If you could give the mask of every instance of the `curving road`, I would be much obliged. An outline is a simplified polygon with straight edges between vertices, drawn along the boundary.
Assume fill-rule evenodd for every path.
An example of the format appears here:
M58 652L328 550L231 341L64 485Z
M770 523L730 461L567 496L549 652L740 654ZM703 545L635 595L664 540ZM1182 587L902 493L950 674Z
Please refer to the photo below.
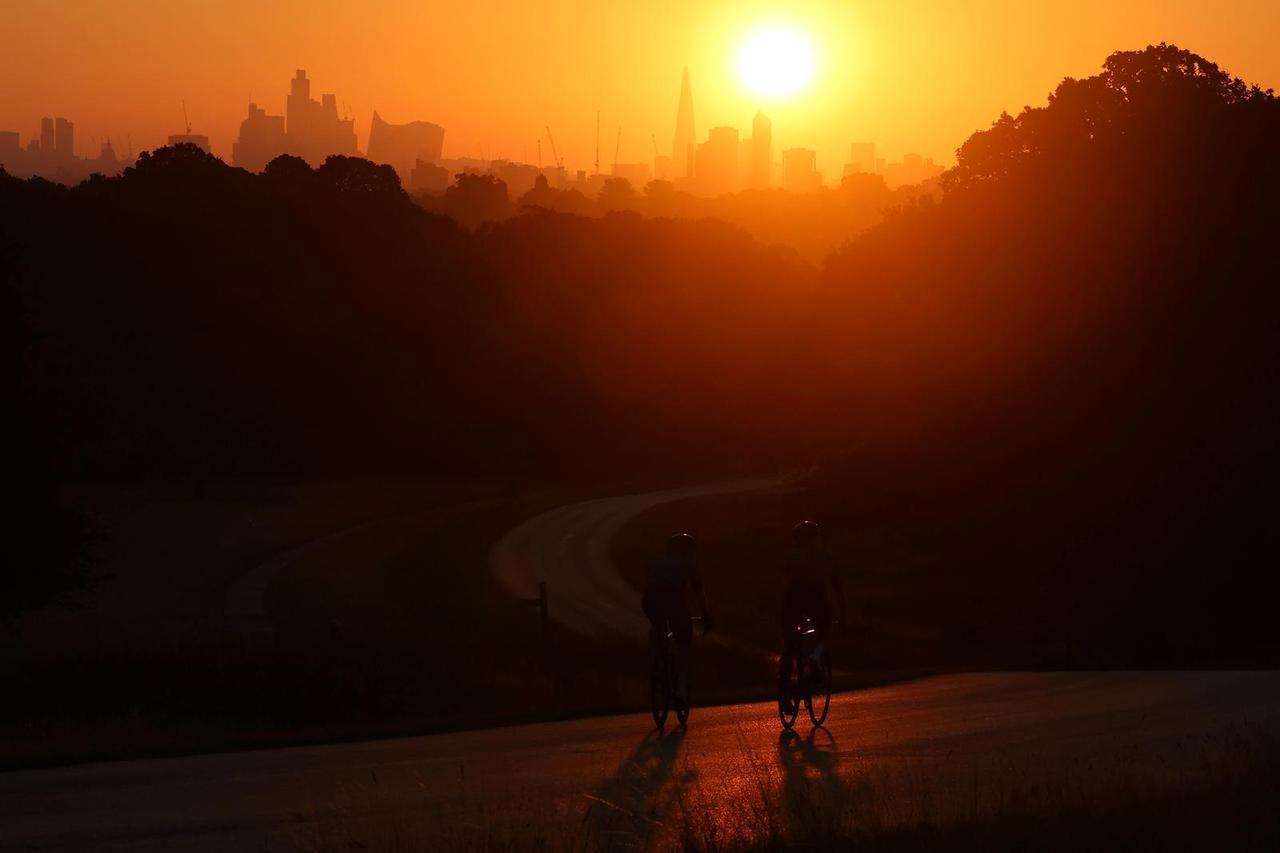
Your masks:
M639 610L639 592L619 574L610 554L611 539L627 522L647 510L665 503L691 498L765 490L782 485L783 479L754 477L674 489L596 499L560 507L534 517L508 533L491 551L492 571L507 591L517 598L537 598L539 580L548 583L551 618L575 631L589 637L620 636L643 639L647 636L648 622Z
M1057 803L1083 797L1105 802L1108 791L1191 787L1214 762L1229 769L1254 732L1280 730L1280 672L974 674L945 676L837 696L827 729L781 738L771 704L695 709L688 734L655 738L646 715L630 715L371 742L0 773L0 850L163 851L469 849L508 849L502 839L547 839L549 847L581 849L588 837L608 849L640 849L671 837L691 821L698 832L714 829L721 841L767 831L800 832L815 807L846 819L889 825L971 816L1007 800L1012 791L1033 802L1040 791Z

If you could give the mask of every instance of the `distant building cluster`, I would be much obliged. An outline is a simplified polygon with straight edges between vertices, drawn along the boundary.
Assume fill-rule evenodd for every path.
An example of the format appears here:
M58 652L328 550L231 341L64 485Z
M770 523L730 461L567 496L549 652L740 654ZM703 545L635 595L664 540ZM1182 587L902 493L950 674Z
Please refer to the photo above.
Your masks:
M291 84L284 116L271 115L254 103L249 104L247 117L241 124L239 136L232 149L232 164L251 171L261 171L270 161L283 154L298 156L313 166L320 166L329 155L354 156L358 154L354 119L339 115L336 94L322 94L319 102L311 97L311 82L304 70L297 70Z
M682 79L672 157L655 156L654 173L658 178L673 181L679 188L697 195L713 196L745 189L778 186L794 192L809 192L826 184L825 175L818 165L816 151L802 147L783 150L779 161L774 160L771 121L762 113L757 113L752 124L752 137L740 140L737 128L713 127L703 143L696 142L690 79L686 68ZM880 174L891 188L926 181L939 175L945 170L931 159L908 153L900 163L888 163L876 156L874 142L852 143L850 161L844 168L842 176L858 173Z
M442 193L461 173L489 174L504 181L515 198L531 190L541 175L549 187L578 190L593 198L609 178L623 178L638 190L654 179L672 182L677 189L697 195L716 196L741 190L779 187L796 192L809 192L828 184L814 149L789 148L775 155L772 122L761 112L754 116L749 137L741 139L737 127L711 127L704 141L698 143L689 70L682 76L671 155L660 152L655 137L653 162L614 162L608 172L567 171L547 128L553 163L544 167L540 146L537 166L498 158L443 158L444 127L424 120L394 125L374 111L367 141L367 159L394 167L403 186L413 192ZM297 70L291 82L284 115L273 115L251 102L231 151L231 164L257 173L282 154L294 155L317 167L332 155L360 156L354 119L339 112L336 94L324 94L314 100L306 70ZM109 139L93 160L74 156L74 124L62 118L43 119L39 136L22 145L17 132L0 131L0 166L20 177L39 175L65 183L76 183L95 172L114 176L133 158L118 159ZM880 175L891 188L926 181L941 174L944 168L917 154L907 154L901 162L889 163L877 156L874 142L854 142L841 177L862 173ZM187 130L167 137L170 145L190 143L210 153L209 137Z
M876 158L874 142L852 143L850 161L844 168L844 176L859 173L876 174L882 176L891 188L906 185L918 184L941 175L945 169L934 162L934 158L927 158L917 154L906 154L901 162L893 163L886 163L885 158Z
M95 158L78 158L75 153L74 123L61 117L53 118L42 118L39 135L22 144L20 134L15 131L0 131L0 166L12 175L23 178L37 176L69 185L79 183L95 173L111 176L118 174L128 163L118 158L110 139L103 142Z

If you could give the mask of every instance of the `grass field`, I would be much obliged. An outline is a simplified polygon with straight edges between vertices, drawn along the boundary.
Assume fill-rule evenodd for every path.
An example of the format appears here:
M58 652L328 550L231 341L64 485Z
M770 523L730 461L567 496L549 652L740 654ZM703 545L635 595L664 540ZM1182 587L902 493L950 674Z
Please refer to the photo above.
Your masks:
M423 851L684 851L691 853L759 853L794 850L961 851L1201 850L1274 851L1280 843L1280 745L1273 730L1234 725L1165 743L1077 760L1038 754L1033 748L991 755L959 771L938 764L910 763L891 770L883 765L842 764L820 732L815 739L783 733L776 749L748 755L749 778L700 776L679 757L679 732L654 739L593 795L562 805L549 820L545 806L487 808L485 796L460 781L455 806L442 813L438 803L417 808L386 795L374 777L331 803L318 804L305 825L279 833L267 846L272 851L332 851L356 849L392 853Z
M0 665L5 666L14 699L0 706L0 766L11 767L409 734L520 721L647 708L647 652L640 643L590 643L552 626L551 645L544 648L538 613L511 600L489 574L489 549L505 531L548 508L597 494L599 488L522 488L484 482L355 482L351 483L212 483L202 490L150 487L84 489L72 497L90 511L99 534L93 565L104 577L76 610L33 613L0 639ZM705 646L698 652L698 699L705 703L760 698L772 688L766 658ZM238 585L266 563L274 568L262 581L259 624L248 625L228 605ZM617 484L618 492L646 490L654 484Z
M98 533L93 563L102 579L75 610L32 613L0 640L0 654L13 690L0 712L0 764L12 766L141 754L164 754L412 731L542 711L542 667L525 659L537 652L538 620L527 608L514 607L490 584L488 547L500 534L529 515L576 496L574 491L520 490L492 482L360 483L212 483L203 490L145 487L83 489L72 497L93 516ZM264 639L247 634L228 611L228 595L236 581L262 564L325 536L333 540L281 562L264 587L263 606L274 635ZM481 677L498 683L491 705L461 708L449 697ZM508 656L508 649L532 651Z

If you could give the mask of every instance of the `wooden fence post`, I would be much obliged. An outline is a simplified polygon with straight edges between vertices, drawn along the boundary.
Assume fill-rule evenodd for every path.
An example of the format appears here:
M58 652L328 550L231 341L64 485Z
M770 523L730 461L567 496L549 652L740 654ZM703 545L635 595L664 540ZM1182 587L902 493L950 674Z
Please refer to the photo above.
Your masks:
M542 640L544 659L544 666L549 669L551 653L550 646L550 623L548 601L548 591L547 584L544 580L539 582L539 593L538 606L540 615Z

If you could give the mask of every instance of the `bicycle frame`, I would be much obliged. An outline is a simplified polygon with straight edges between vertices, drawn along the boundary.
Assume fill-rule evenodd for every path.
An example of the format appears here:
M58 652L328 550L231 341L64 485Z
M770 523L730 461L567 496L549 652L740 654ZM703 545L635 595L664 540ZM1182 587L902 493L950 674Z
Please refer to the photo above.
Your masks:
M666 634L650 652L653 656L651 678L651 708L654 720L659 729L663 729L677 691L681 671L679 663L681 657L674 631L669 624ZM686 682L686 694L684 703L674 703L680 726L686 726L691 706L687 659L684 675ZM694 621L702 621L700 617L690 617Z
M817 639L817 625L806 615L790 631L779 658L778 689L778 708L780 721L785 729L791 729L802 708L806 710L815 726L821 726L825 720L830 706L831 686L829 651L824 648L817 662L813 660L814 643ZM819 669L814 670L815 662Z

